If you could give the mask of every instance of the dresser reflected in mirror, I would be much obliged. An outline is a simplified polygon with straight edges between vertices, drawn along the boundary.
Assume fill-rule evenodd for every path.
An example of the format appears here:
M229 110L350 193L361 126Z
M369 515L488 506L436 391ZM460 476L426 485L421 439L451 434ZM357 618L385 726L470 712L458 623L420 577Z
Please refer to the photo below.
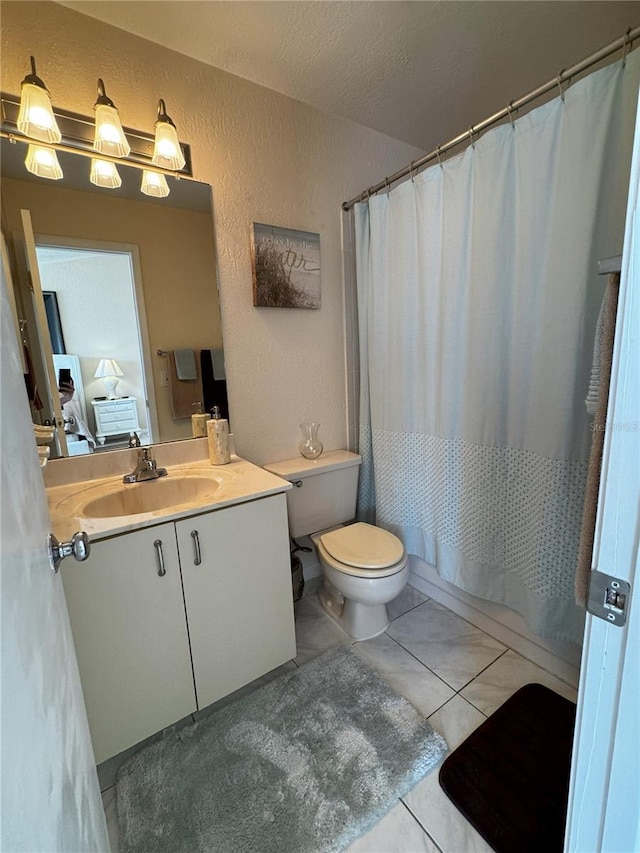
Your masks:
M140 194L141 170L118 163L123 185L115 190L97 187L89 183L90 160L72 153L58 153L64 179L55 182L30 175L24 165L25 145L1 139L3 265L13 284L17 329L22 339L26 390L34 423L55 422L57 397L61 402L64 436L50 456L99 452L126 447L133 432L144 445L191 437L191 417L199 401L205 410L216 403L227 414L226 378L217 282L211 187L193 180L168 177L170 195L159 200Z

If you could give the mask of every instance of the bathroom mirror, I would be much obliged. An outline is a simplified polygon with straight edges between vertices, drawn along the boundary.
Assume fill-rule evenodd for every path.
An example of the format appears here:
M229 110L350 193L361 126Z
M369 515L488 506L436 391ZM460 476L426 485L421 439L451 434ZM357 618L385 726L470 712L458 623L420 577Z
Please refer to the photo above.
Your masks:
M17 318L24 346L27 390L35 423L54 419L59 370L69 370L76 386L72 405L63 407L66 438L58 450L61 456L126 447L130 430L138 433L143 443L157 443L191 437L190 401L178 405L181 389L170 367L170 351L193 350L200 374L200 353L210 351L213 374L203 374L209 398L213 381L217 403L227 409L223 346L217 285L211 187L193 180L169 178L170 196L156 200L140 193L141 170L118 164L123 186L111 190L89 183L90 159L62 151L58 155L64 177L57 181L36 178L24 168L26 145L2 139L2 227L15 294ZM47 298L41 317L32 290L37 290L36 276ZM29 261L29 218L35 242ZM54 366L47 371L48 354ZM118 382L114 392L111 371Z

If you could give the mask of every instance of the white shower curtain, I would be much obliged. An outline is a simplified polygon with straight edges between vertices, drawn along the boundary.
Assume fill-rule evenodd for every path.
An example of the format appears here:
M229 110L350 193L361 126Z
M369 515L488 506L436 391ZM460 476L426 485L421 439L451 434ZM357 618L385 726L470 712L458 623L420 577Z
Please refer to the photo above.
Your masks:
M583 616L574 603L573 588L590 438L590 421L585 409L596 315L603 288L597 277L597 258L621 252L626 191L638 83L640 50L628 56L625 69L618 62L578 82L559 97L514 122L488 132L463 154L355 207L360 356L360 450L364 457L359 498L359 515L399 534L408 550L436 566L441 577L475 595L505 604L523 615L535 634L580 642Z

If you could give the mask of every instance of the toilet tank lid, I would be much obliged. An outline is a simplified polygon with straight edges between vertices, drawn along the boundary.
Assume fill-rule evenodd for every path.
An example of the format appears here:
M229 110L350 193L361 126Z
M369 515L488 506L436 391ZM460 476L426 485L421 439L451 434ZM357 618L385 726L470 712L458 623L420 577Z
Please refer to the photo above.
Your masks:
M292 459L266 464L262 466L268 471L290 481L338 469L361 464L361 455L343 450L336 450L322 453L320 457L312 460L299 456Z
M403 559L405 553L403 543L393 534L385 530L366 523L359 522L325 533L320 538L322 544L333 558L349 566L364 569L380 569L389 567Z

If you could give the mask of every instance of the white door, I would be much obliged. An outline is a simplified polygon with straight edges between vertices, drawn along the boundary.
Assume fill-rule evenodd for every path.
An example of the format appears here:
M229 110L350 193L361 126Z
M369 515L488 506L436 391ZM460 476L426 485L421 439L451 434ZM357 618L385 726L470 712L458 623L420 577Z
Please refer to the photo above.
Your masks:
M639 556L640 541L640 110L636 125L611 382L593 560L594 569L632 584L626 626L618 627L587 613L574 747L565 850L574 852L630 853L640 850L640 579Z
M2 681L0 850L13 853L41 851L67 853L71 851L109 851L109 845L75 655L60 575L53 575L48 561L47 544L49 517L31 423L6 281L3 269L0 301L1 377L0 455L1 539L0 549Z

